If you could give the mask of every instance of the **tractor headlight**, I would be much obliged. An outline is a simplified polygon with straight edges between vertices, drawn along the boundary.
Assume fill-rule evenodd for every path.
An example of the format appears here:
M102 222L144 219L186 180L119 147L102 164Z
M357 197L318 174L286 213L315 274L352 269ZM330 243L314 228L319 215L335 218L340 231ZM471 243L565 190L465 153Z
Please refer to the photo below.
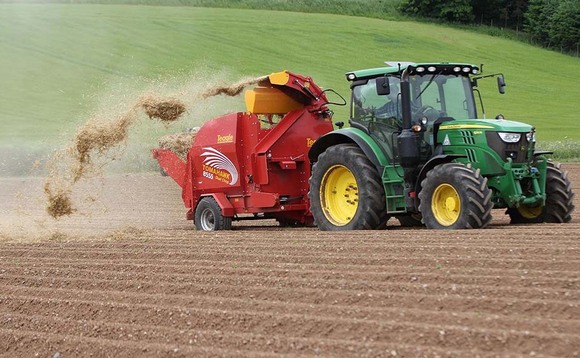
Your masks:
M526 133L526 138L529 143L533 142L537 142L536 141L535 131L530 132Z
M520 141L521 137L521 133L500 132L498 132L498 133L498 134L502 140L503 141L507 143L516 143Z

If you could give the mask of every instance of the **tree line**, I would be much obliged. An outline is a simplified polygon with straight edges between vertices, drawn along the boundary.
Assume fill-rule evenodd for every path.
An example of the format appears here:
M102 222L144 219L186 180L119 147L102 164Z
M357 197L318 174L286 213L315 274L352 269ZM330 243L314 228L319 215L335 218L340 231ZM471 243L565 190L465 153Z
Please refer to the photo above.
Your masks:
M406 15L428 18L454 23L489 25L523 32L530 40L545 47L576 55L577 57L580 47L580 0L403 0L398 9Z

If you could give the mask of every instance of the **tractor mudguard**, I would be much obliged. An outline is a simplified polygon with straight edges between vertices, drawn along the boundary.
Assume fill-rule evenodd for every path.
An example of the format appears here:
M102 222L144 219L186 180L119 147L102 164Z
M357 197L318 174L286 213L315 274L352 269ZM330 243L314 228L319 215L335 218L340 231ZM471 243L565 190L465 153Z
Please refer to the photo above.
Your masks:
M368 134L361 130L353 127L336 130L326 134L317 139L309 151L308 155L311 163L316 162L320 154L333 145L344 143L355 143L364 153L377 169L380 175L382 175L384 167L390 164L378 145Z

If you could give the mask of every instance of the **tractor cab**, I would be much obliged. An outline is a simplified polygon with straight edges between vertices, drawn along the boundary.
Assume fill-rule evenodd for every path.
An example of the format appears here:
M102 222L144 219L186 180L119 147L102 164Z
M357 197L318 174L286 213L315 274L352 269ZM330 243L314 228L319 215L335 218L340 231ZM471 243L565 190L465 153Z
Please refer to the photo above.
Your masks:
M351 83L352 94L351 99L350 126L364 130L379 143L386 152L391 153L388 157L395 163L398 159L396 141L404 126L404 118L407 117L407 126L413 133L421 133L421 145L419 162L424 162L430 158L434 151L437 143L434 139L434 125L457 119L477 119L477 112L473 92L471 76L479 73L479 69L473 65L459 64L398 64L392 67L363 70L347 73L347 78ZM405 80L408 93L401 93L402 75L406 76ZM408 113L404 113L403 108L408 109Z

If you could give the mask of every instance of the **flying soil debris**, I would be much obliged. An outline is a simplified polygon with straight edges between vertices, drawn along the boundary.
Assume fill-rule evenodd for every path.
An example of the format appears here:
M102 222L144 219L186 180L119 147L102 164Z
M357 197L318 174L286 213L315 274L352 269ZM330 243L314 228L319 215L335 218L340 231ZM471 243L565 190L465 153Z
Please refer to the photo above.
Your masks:
M177 121L187 110L185 102L177 98L159 96L151 94L147 94L140 97L129 109L110 120L96 116L89 119L77 132L71 144L66 148L54 154L47 164L48 175L43 188L47 198L47 205L46 209L49 215L56 219L76 212L71 197L75 184L83 178L88 178L109 162L98 166L95 159L101 159L106 158L109 151L127 142L130 128L136 123L140 113L144 112L149 118L165 123L171 123ZM229 86L219 85L214 85L197 95L202 100L219 95L236 96L242 92L244 88L262 81L263 77L242 80ZM186 155L188 146L192 142L196 131L162 137L160 143L165 148L174 150L180 156Z

